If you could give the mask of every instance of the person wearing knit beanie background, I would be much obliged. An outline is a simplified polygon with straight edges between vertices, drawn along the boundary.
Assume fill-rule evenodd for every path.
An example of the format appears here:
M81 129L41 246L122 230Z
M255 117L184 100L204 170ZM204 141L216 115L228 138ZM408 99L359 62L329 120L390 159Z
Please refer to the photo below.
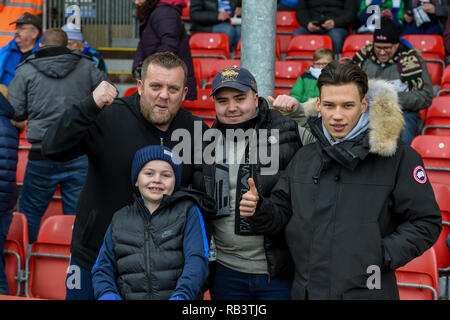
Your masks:
M71 50L77 50L93 59L94 65L107 74L107 67L103 56L96 50L90 47L87 42L84 38L81 29L72 23L68 23L63 26L61 30L65 31L68 37L68 42L67 47Z

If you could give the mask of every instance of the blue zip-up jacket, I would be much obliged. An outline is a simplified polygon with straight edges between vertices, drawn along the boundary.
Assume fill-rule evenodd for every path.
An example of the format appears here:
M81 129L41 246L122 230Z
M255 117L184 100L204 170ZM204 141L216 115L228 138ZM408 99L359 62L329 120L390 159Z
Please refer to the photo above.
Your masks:
M172 300L193 300L198 294L203 283L207 278L209 270L208 266L209 248L203 219L200 210L197 206L192 206L186 216L186 220L183 237L183 245L184 265L182 273L177 282L176 287L169 298ZM115 244L113 240L111 225L110 224L105 235L103 244L101 248L96 262L92 270L92 278L95 297L100 300L122 300L117 283L118 267L115 252ZM137 199L150 217L150 212L145 207L141 198ZM163 211L157 214L164 214Z
M11 211L14 207L16 199L15 189L16 173L16 168L18 156L18 145L19 137L18 130L12 125L11 120L14 114L14 110L6 98L0 93L0 215Z
M20 63L22 59L22 53L16 43L14 39L5 46L0 49L0 83L8 86L13 79L15 75L15 69ZM39 48L39 44L41 43L41 36L32 50L32 53L36 52Z

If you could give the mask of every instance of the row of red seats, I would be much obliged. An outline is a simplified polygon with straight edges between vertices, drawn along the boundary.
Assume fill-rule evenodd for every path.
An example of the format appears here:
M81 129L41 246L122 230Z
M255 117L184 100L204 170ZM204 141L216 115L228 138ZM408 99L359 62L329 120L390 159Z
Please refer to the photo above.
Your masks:
M27 252L28 240L28 225L25 215L19 212L14 212L12 221L5 245L5 270L11 295L44 299L61 300L65 299L65 284L66 274L69 266L70 252L70 246L72 235L72 231L75 215L61 215L53 216L45 220L41 225L36 242L32 244L30 252Z
M31 245L31 253L27 256L28 234L26 216L15 211L5 247L6 272L10 289L18 295L25 288L24 296L43 299L61 300L65 299L65 287L66 275L69 265L71 236L75 216L55 216L48 219L40 228L37 241ZM438 261L435 246L419 257L413 260L406 265L396 270L396 274L401 300L435 300L439 299L438 276ZM210 299L208 292L204 299Z
M420 50L430 74L433 85L440 85L445 67L445 51L442 36L438 35L407 35L403 37L412 44L412 46ZM326 35L298 35L293 37L289 36L289 41L285 52L281 47L280 35L276 36L276 55L277 59L281 59L281 53L285 54L284 60L305 60L311 62L315 50L319 48L323 47L333 50L332 41L330 37ZM194 33L190 39L190 45L192 56L195 60L206 59L227 59L231 58L228 38L226 34L208 33ZM373 37L371 34L351 34L346 39L343 45L343 51L341 55L341 59L351 59L359 49L372 41ZM239 42L233 58L239 58L241 54L241 40Z

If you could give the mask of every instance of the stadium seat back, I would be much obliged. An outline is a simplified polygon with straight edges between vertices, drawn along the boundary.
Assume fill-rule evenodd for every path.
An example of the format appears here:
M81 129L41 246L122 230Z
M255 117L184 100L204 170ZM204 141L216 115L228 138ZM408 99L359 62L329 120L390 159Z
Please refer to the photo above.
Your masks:
M431 183L448 183L450 180L450 137L446 136L420 135L414 138L411 145L422 157L424 162L426 173Z
M222 70L226 68L236 67L240 67L241 62L240 59L218 59L214 61L213 60L211 67L209 68L210 72L207 76L207 78L202 87L204 89L208 88L209 89L211 88L214 77Z
M193 58L217 58L230 59L230 48L228 35L223 33L196 33L191 36L189 42L191 53Z
M21 271L24 267L26 258L26 249L29 242L28 237L28 226L26 216L22 213L18 212L14 212L4 248L5 266L5 271L11 295L20 295L20 281L19 276Z
M363 47L368 44L372 42L373 38L373 34L350 34L345 40L343 46L342 54L341 55L341 59L345 58L348 59L352 59L355 54Z
M437 260L437 267L441 269L450 267L450 252L446 242L450 229L450 180L449 184L435 183L432 184L433 189L435 194L436 200L440 208L442 216L442 230L439 237L437 241L433 247L435 251Z
M297 35L292 38L289 44L288 49L286 53L286 60L294 59L311 60L313 59L313 55L315 50L323 47L333 50L332 41L330 36L326 35L315 35Z
M433 99L432 104L427 109L425 120L425 125L423 131L424 134L431 135L450 136L450 96L439 96L434 98Z
M288 87L292 88L295 83L300 76L304 73L306 69L308 69L310 64L308 61L298 60L286 60L282 61L275 61L275 87Z
M412 46L420 50L424 59L437 59L445 61L445 50L442 36L438 35L413 34L412 34L402 36L413 45Z
M435 300L439 298L438 278L437 265L435 252L433 248L430 248L420 256L414 259L404 266L401 267L396 270L397 283L401 300Z
M29 148L19 148L18 153L18 159L16 171L16 184L19 185L23 185L24 178L27 165L28 161Z
M198 89L197 94L197 100L184 100L181 106L192 113L194 115L200 117L210 128L213 123L216 116L214 102L213 98L210 96L211 90L210 88L206 89Z
M70 245L72 237L72 230L75 218L75 215L60 215L50 217L43 222L39 231L37 240L32 246L30 255L27 260L26 269L29 275L27 282L27 296L38 298L60 300L65 299L65 281L70 259Z

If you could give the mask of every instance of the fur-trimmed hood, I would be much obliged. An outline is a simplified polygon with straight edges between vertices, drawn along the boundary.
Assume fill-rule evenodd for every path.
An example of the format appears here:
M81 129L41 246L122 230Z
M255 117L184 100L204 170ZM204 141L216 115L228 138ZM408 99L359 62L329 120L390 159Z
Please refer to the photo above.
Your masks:
M366 95L369 102L369 107L367 112L369 112L369 136L370 152L376 154L383 156L391 156L395 153L400 136L404 123L401 107L398 101L398 96L394 86L383 80L377 80L373 79L369 81L369 89ZM311 98L303 104L306 117L317 117L318 113L316 109L316 98Z

